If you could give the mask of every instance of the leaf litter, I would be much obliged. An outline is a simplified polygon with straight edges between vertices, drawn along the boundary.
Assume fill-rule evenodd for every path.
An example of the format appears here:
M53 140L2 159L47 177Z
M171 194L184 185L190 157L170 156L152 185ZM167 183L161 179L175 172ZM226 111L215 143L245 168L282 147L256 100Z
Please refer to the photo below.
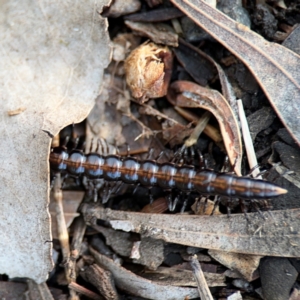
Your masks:
M82 277L94 285L100 293L108 299L118 299L119 289L152 299L161 299L162 294L166 295L166 299L177 299L178 295L199 295L195 288L183 288L175 289L176 283L180 285L196 286L190 278L191 271L186 264L182 266L182 274L176 279L177 267L159 268L162 249L172 248L170 253L174 255L175 244L168 245L165 241L182 245L182 255L196 251L198 259L202 259L198 248L215 249L207 253L215 257L225 266L241 273L234 285L241 288L246 284L259 276L256 270L261 256L268 255L296 257L299 252L297 242L298 238L297 229L298 210L272 213L264 213L265 220L257 214L249 214L247 219L240 215L232 215L229 219L225 216L200 217L184 215L161 215L167 208L166 198L162 197L153 202L153 206L148 204L144 206L146 214L105 210L90 203L85 203L80 209L86 220L76 218L70 232L72 243L65 254L65 264L65 274L70 276L69 286L71 298L77 299L77 291L93 298L98 298L97 294L84 288L74 281L79 273L77 267L81 268ZM130 142L131 146L119 151L123 154L147 152L152 147L148 141L155 142L154 151L159 152L165 146L156 142L160 133L165 137L167 130L177 138L169 141L175 145L183 144L183 137L189 137L199 125L199 115L188 109L176 107L174 111L187 118L188 122L182 122L177 118L161 112L152 99L141 108L133 102L124 82L124 61L130 50L132 40L119 36L123 44L115 44L114 60L107 70L105 92L110 90L106 97L98 102L98 109L89 117L87 135L90 144L93 145L93 140L104 137L119 145ZM236 173L240 174L240 168L242 155L241 142L239 136L239 121L228 122L220 110L219 114L214 113L217 119L224 119L220 122L223 139L232 164L235 168ZM215 66L218 72L223 95L230 104L235 103L236 86L231 87L227 76L220 65L208 56L203 60ZM121 254L133 263L153 267L152 275L153 281L145 280L146 276L137 272L133 273L118 265L123 260L115 254ZM84 237L84 233L88 234L89 229L100 231L105 237L107 245L101 242L96 253L91 247L88 253L89 242ZM201 278L198 268L194 269L195 276L204 284L206 280L210 286L214 283L221 287L223 275L218 277L214 268L210 283L209 278ZM25 112L23 104L9 110L11 115L17 115ZM106 220L111 225L112 230L95 224L96 219ZM127 210L126 193L120 192L124 197L118 209L122 210L122 204ZM235 134L227 137L221 127L228 126L227 133L234 128ZM228 142L238 145L232 155L228 149ZM216 77L209 75L205 81L214 86ZM235 120L238 112L233 106L229 116ZM206 212L207 200L201 198L202 212ZM132 149L132 141L139 136L137 149ZM178 20L174 19L170 22L178 33ZM125 253L122 247L126 239L129 243ZM50 132L58 132L47 130L52 126L45 121L45 129ZM162 275L166 277L164 282L156 282ZM193 211L200 210L196 200ZM290 178L291 176L280 171L283 177ZM119 232L120 238L115 240L114 236ZM76 216L76 205L71 215ZM216 138L216 144L221 145L220 139ZM63 242L68 244L68 234ZM272 162L275 169L281 167ZM259 140L261 134L258 129L257 136ZM190 49L196 52L195 47L191 45ZM183 64L184 54L179 61ZM152 248L152 255L146 253ZM91 225L86 230L86 222ZM225 256L223 250L230 251ZM183 68L188 72L189 65ZM162 99L157 99L156 104L160 103ZM116 229L131 232L113 231ZM218 132L218 126L212 128ZM163 118L164 128L160 123ZM210 267L205 263L204 269ZM92 236L97 237L94 230ZM278 156L272 158L278 161ZM149 140L144 138L151 135ZM245 264L238 264L239 260ZM167 265L167 256L164 261ZM107 206L111 206L111 200ZM208 93L214 94L213 90ZM267 125L265 131L269 130ZM104 278L102 283L100 277Z

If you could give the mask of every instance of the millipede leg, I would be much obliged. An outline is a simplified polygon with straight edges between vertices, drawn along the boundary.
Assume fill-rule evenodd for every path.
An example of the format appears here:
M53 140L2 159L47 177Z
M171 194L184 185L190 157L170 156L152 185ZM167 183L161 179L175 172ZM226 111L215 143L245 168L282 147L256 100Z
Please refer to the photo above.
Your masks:
M169 211L172 211L170 212L174 211L177 205L179 198L178 194L174 199L173 201L172 196L171 190L170 193L167 197L168 203L168 207Z
M154 148L150 148L149 152L146 158L147 160L151 160L154 152Z
M154 198L152 192L152 187L149 187L148 190L148 195L150 202L150 204L151 206L154 200Z
M248 211L246 204L245 206L245 201L242 199L239 200L241 209L244 214L246 219L247 219L248 222L249 220L249 218L247 213Z
M164 156L165 152L163 151L161 151L157 158L154 159L157 161L158 161Z
M171 162L175 163L179 163L180 161L183 157L184 151L185 153L186 146L184 145L174 153L174 157L172 158Z
M227 206L226 204L227 212L227 217L230 218L231 214L231 210L230 206L231 200L229 199L227 199Z
M140 185L139 183L135 185L137 186L134 188L132 195L133 194L135 194Z
M254 207L255 211L258 212L261 217L265 220L266 220L266 218L263 214L260 208L255 199L251 199L250 202L252 207Z
M185 210L190 196L190 193L186 193L185 196L185 198L183 204L181 208L181 211L180 211L182 214Z
M207 166L207 162L204 158L201 151L197 148L196 150L199 157L199 162L200 166L201 166L206 169L208 168Z
M212 211L211 215L213 215L220 202L220 198L219 196L215 196L214 203L214 207ZM206 211L207 203L207 199L208 201L207 197L205 200L205 204L204 208ZM227 207L228 209L228 206Z
M111 190L111 194L115 195L116 193L117 195L120 190L124 185L125 184L121 181L116 181L118 182L115 182Z

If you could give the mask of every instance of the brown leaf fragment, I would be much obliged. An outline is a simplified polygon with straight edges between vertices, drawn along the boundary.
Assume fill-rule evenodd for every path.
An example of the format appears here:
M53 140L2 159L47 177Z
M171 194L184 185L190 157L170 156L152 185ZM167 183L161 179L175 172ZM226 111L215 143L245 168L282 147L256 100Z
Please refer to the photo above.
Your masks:
M222 214L220 213L218 205L216 208L215 202L204 197L200 199L197 199L193 205L191 207L192 211L197 215L211 215L212 213L216 215Z
M257 213L249 213L247 220L243 214L232 215L229 219L227 216L196 216L155 214L133 213L105 209L89 204L84 204L82 210L86 221L93 220L93 218L109 221L113 228L120 229L119 224L128 230L139 233L144 236L160 239L169 242L196 247L220 250L237 253L275 256L298 257L300 250L299 236L300 228L299 230L300 209L295 209L272 212L272 217L267 213L262 212L264 219Z
M157 6L163 3L163 0L144 0L147 2L148 6L152 8L153 7Z
M148 23L157 22L161 22L184 16L184 13L182 12L178 9L174 7L169 7L167 8L157 9L139 13L129 15L124 17L125 20L127 20L135 22L150 22Z
M163 135L164 139L170 143L170 147L174 147L175 145L182 144L186 137L190 136L190 135L193 131L194 130L189 127L191 126L184 126L180 124L175 124L170 127L169 122L165 122L162 124L163 130Z
M133 30L135 34L141 36L146 37L150 39L155 43L157 44L161 44L174 47L178 47L178 36L169 25L162 23L153 24L140 22L125 21L125 23L129 28Z
M210 81L216 76L216 71L214 67L211 62L212 61L207 60L207 55L195 47L194 46L190 47L190 44L181 39L178 48L173 49L176 57L180 63L195 81L197 83L205 87L208 83ZM194 47L195 48L199 51L195 51Z
M172 60L173 60L171 51L167 47L163 47L153 44L155 43L145 43L131 52L125 62L126 81L132 92L133 97L137 98L142 103L146 101L150 98L158 98L166 95L172 71Z
M248 255L236 253L230 253L222 251L214 250L209 250L209 255L211 255L214 259L218 261L223 265L227 267L232 270L238 271L247 281L252 281L253 279L253 275L255 271L258 267L262 256L254 255Z
M95 264L93 264L86 268L80 273L85 279L86 280L96 287L103 296L108 300L115 300L119 299L119 295L118 294L115 286L113 277L111 272L103 269L99 266Z
M155 200L150 204L148 204L142 208L141 212L146 213L162 213L167 211L168 209L168 202L166 198L167 197L162 197Z
M225 146L230 162L234 168L236 174L241 175L240 169L242 154L242 148L239 127L236 119L228 103L219 92L202 87L194 83L186 81L177 81L172 83L169 89L167 97L170 103L180 107L203 108L211 112L217 119L220 127Z
M207 124L203 131L208 137L209 137L222 149L224 148L223 141L221 134L218 128L215 127L209 124ZM191 111L183 109L183 108L175 106L174 108L180 115L185 117L188 121L193 121L191 122L197 123L199 119L199 116L196 115L191 112Z
M203 62L204 66L204 70L203 71L208 68L208 65L213 65L216 69L218 73L222 89L222 93L223 95L230 105L237 119L238 113L236 98L234 94L233 89L228 79L226 74L220 65L210 56L196 47L182 39L180 39L180 45L182 45L186 48L186 52L189 48L189 52L193 51L193 55L189 55L189 57L198 56ZM211 71L211 67L210 70L205 72L208 72L215 75L215 72ZM190 74L194 79L197 82L196 78L191 74ZM174 49L175 55L177 49ZM202 72L203 67L202 65L201 70Z
M162 300L160 299L168 300L172 300L190 298L195 298L199 296L197 289L188 287L177 287L163 284L159 282L155 282L148 280L136 275L133 273L118 265L112 260L103 255L100 254L90 247L89 249L96 261L98 265L105 269L110 271L113 275L115 283L118 288L123 290L133 295L146 298L147 299Z
M299 145L300 143L300 118L298 118L300 111L300 74L297 69L300 64L300 56L277 44L268 42L260 36L252 31L247 27L234 21L225 15L210 6L201 0L171 0L175 5L189 16L194 21L245 63L255 77L268 98L275 111Z

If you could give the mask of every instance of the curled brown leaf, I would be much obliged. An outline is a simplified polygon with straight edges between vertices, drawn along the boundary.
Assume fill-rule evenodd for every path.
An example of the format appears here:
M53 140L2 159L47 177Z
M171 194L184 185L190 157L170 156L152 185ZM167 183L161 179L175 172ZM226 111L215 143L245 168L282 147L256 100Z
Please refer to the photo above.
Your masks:
M298 70L300 62L300 56L286 48L278 44L272 43L267 41L244 25L236 22L212 7L202 0L170 0L174 4L196 23L222 44L241 60L250 70L265 93L277 114L297 143L300 144L300 118L298 117L300 113L300 107L299 103L300 95L300 74Z
M194 83L186 81L176 81L171 85L167 95L168 99L172 104L180 107L201 108L208 110L215 116L219 124L225 147L231 163L234 167L236 174L241 175L240 166L241 168L242 148L240 133L237 121L226 99L217 91L202 87Z

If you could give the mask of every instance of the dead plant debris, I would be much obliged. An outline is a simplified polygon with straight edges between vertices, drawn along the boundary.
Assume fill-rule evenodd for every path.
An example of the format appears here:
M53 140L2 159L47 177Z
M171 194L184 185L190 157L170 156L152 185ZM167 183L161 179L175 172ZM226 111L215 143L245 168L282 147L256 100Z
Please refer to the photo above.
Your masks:
M8 2L3 4L3 62L0 73L3 96L2 204L0 223L3 232L0 265L2 270L0 296L7 299L147 299L299 299L300 245L300 170L300 120L299 29L300 9L298 1L290 0L273 1L131 0L58 7L41 2L39 7L34 2L18 8ZM229 195L244 189L254 191L255 183L266 184L258 178L277 184L281 195L273 199L240 198ZM46 171L48 150L72 156L69 160L58 159L49 179ZM184 184L203 170L211 175L201 182L206 191L202 194ZM102 165L106 177L122 176L118 182L91 177L101 170ZM53 139L52 150L49 146L49 136L54 135L67 124L74 124L65 128ZM246 175L244 186L235 185L236 176ZM107 64L110 49L112 60L105 70L101 89L102 70ZM224 180L218 181L212 178L223 172L227 173ZM47 189L51 185L51 204L47 205ZM46 283L46 276L52 267L51 250L54 267ZM172 182L180 179L181 184L174 188ZM95 105L86 120L82 121L91 109L95 99ZM32 36L32 27L40 29ZM32 278L15 280L14 276ZM50 233L49 215L52 220ZM138 172L143 171L143 180Z

